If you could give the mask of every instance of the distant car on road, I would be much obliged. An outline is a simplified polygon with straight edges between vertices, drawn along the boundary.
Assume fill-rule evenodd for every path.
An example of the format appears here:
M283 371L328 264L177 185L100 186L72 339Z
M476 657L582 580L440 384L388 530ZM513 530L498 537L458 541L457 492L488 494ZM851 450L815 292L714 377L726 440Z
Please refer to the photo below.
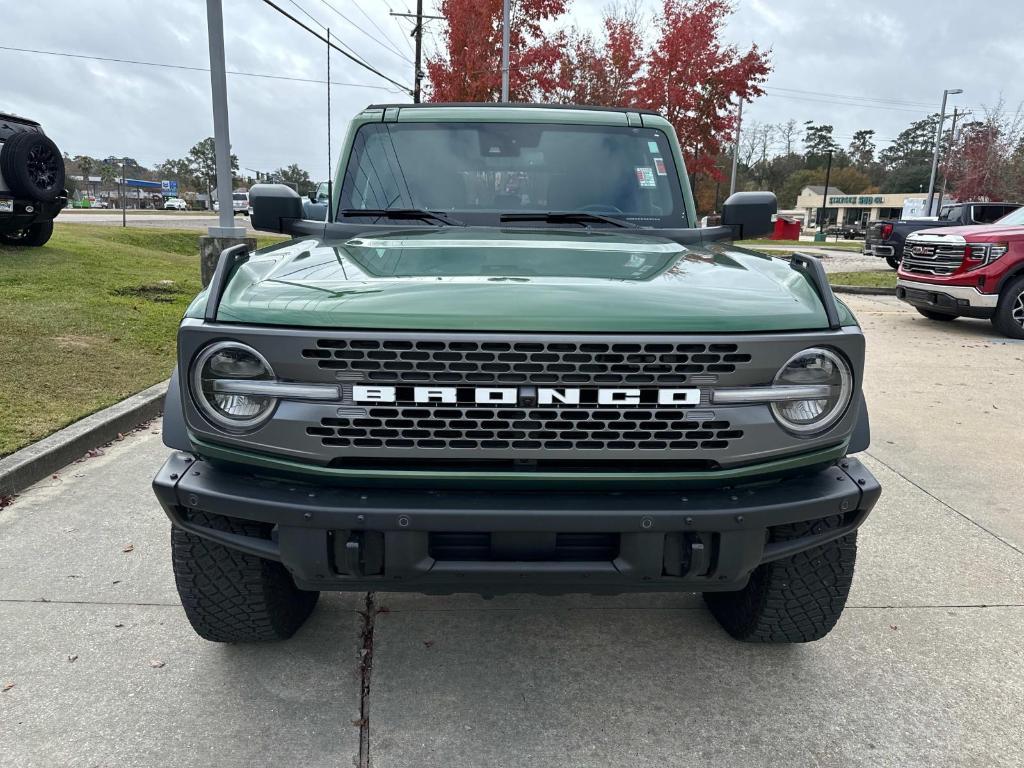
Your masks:
M165 201L164 206L163 205L164 210L173 210L184 211L188 210L188 204L183 200L179 198L170 198Z
M232 203L233 215L241 214L248 217L250 210L248 192L236 192L232 194ZM220 212L220 202L216 200L213 204L213 212Z
M842 224L831 225L826 228L826 234L830 236L841 237L848 240L861 238L865 237L865 227L858 221L856 222L849 222Z
M903 253L906 240L909 235L920 230L944 227L990 224L1021 207L1021 203L997 202L963 202L943 207L938 218L899 220L881 220L870 223L865 238L864 253L886 259L891 268L897 269Z
M319 183L314 191L308 197L303 200L303 206L304 218L312 220L322 221L326 221L327 217L329 198L329 183L325 181Z
M41 247L50 239L53 229L53 220L67 203L68 195L65 185L65 168L61 152L37 122L10 114L0 113L0 244Z

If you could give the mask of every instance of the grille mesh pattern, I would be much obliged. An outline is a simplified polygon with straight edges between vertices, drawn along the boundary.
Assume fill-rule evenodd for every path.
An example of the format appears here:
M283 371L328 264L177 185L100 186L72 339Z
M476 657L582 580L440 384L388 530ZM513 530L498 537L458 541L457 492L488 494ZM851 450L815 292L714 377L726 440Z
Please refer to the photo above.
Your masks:
M962 263L965 255L965 246L953 244L937 244L907 243L904 248L902 262L905 271L923 274L948 275L953 273Z
M614 409L568 408L404 407L370 407L366 417L323 418L319 426L306 427L308 435L319 437L324 446L341 448L443 449L553 450L726 450L731 441L742 437L744 431L732 428L729 422L720 420L697 421L682 411L633 408Z
M614 343L581 343L530 341L434 341L416 340L318 339L315 346L302 349L302 357L316 361L319 368L346 372L368 382L401 382L416 383L613 385L622 384L675 385L735 372L737 367L751 361L751 355L740 350L736 344Z

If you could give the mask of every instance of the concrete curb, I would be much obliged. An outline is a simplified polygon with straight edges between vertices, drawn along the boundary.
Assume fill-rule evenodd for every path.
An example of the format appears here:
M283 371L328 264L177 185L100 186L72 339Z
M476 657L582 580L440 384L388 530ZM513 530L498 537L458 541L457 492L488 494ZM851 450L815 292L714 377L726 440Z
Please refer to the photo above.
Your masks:
M869 295L875 295L896 296L896 288L875 287L842 285L831 285L833 292L838 293Z
M165 380L116 404L87 417L0 460L0 497L13 495L80 458L88 451L112 440L160 414L170 380Z

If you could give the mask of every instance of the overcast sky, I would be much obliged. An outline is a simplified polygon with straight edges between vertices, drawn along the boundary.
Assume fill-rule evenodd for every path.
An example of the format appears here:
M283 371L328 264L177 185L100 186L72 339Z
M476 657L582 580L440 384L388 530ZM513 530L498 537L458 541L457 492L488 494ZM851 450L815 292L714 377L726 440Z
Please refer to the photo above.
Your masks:
M1002 96L1013 109L1024 99L1024 18L1018 0L986 0L966 4L961 0L739 0L726 37L742 47L754 42L772 52L773 67L766 96L745 107L744 121L781 122L790 119L832 123L842 145L859 128L874 128L884 144L911 121L937 110L943 88L963 88L965 93L950 102L980 112ZM0 49L0 109L38 119L64 152L96 156L127 155L149 166L185 154L192 144L213 133L208 72L70 58ZM324 46L259 0L224 0L227 69L291 79L228 75L231 142L243 168L269 170L296 161L319 180L328 170L325 85L300 80L324 80L326 61ZM0 0L0 46L207 68L205 0L99 0L87 3L68 0ZM389 10L407 11L413 0L276 0L312 27L295 2L367 61L401 83L411 83L410 23L389 16ZM332 81L347 83L332 88L334 149L336 153L346 121L365 104L409 100L389 85L336 54L332 56ZM606 0L571 0L572 21L583 28L597 28ZM437 47L439 22L432 22L434 33L425 40L428 53ZM659 0L643 0L652 14Z

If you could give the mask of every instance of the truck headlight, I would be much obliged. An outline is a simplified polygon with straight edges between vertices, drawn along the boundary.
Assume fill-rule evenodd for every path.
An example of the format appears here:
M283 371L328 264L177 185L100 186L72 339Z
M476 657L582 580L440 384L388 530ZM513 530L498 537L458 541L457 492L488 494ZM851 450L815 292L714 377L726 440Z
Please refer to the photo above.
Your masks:
M260 386L252 383L273 381L275 376L271 366L261 354L247 345L230 341L223 341L212 344L201 351L192 364L190 382L193 399L206 417L217 426L230 431L250 429L264 422L271 415L278 398L260 392Z
M841 355L826 348L808 348L794 355L779 371L774 380L774 386L818 387L824 396L810 399L781 400L770 404L775 419L786 429L800 435L808 435L824 431L841 418L850 402L853 391L853 378L849 365Z

